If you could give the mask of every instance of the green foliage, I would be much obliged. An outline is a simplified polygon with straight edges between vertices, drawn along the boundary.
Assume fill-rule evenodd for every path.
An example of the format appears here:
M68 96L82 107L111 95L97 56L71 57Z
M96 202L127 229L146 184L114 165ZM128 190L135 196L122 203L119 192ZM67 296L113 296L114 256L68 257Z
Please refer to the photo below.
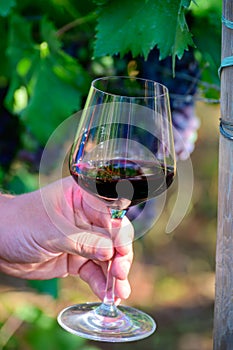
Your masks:
M0 0L0 15L2 16L6 16L10 13L11 9L11 8L15 6L16 2L15 0L10 0L6 1L4 0Z
M203 68L202 81L210 83L210 84L219 85L218 69L220 65L221 53L221 2L217 0L211 0L210 2L206 2L203 6L192 6L192 32L195 39L197 59L198 59L202 68ZM203 90L206 97L217 98L218 96L215 88L210 86L207 90L204 85Z
M28 0L11 0L7 1L0 0L0 27L2 34L0 45L1 56L0 65L0 85L8 85L8 92L5 102L8 110L19 115L27 130L37 139L40 144L44 145L52 132L65 118L82 107L82 99L86 96L93 73L92 69L96 60L92 61L92 57L114 56L119 54L123 56L131 52L134 57L140 55L146 58L151 50L156 47L160 50L160 59L172 55L174 68L176 56L181 59L185 50L194 45L191 32L195 32L195 41L200 47L202 51L201 56L203 60L211 58L215 63L219 48L213 56L213 47L217 45L214 36L209 36L207 51L204 32L206 28L205 16L210 8L200 3L196 4L190 0L134 0L101 0L83 1L66 0L60 1L56 0L42 1L33 3ZM197 17L190 29L187 24L186 16L190 11L190 7ZM69 53L70 48L75 43L78 47L75 57ZM209 30L212 30L210 22Z
M89 86L90 80L88 75L79 63L61 49L62 44L56 36L56 32L53 24L44 17L42 17L39 30L40 44L36 43L32 38L32 26L23 18L17 15L13 15L10 21L9 44L7 52L11 68L16 72L12 77L6 102L9 109L14 110L16 95L16 91L24 86L27 93L28 104L21 112L22 119L32 133L38 140L41 144L45 144L48 138L57 126L67 117L81 107L81 95L86 93Z
M22 350L26 347L35 350L42 350L46 349L55 350L65 350L63 349L76 350L78 349L83 350L96 350L100 349L94 346L88 345L86 340L82 338L76 336L64 331L58 324L55 318L49 316L42 310L34 306L29 304L19 308L16 312L16 317L24 321L24 332L22 332L18 335L19 339L17 339L19 344L23 345L16 348Z
M161 0L157 1L151 0L144 1L140 0L130 1L132 0L125 0L123 5L122 1L114 0L107 4L101 8L97 26L97 32L95 44L95 56L112 55L120 53L122 56L131 51L133 56L142 55L146 58L151 50L157 45L160 51L160 58L162 59L170 55L175 59L177 55L180 59L186 49L187 51L189 45L193 44L191 35L186 22L184 11L189 5L190 1L176 0L172 1L168 0Z

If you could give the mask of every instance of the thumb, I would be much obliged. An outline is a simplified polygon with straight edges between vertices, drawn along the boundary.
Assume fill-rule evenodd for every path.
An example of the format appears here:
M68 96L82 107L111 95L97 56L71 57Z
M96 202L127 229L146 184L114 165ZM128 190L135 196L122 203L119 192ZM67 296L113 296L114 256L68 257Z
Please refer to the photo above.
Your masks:
M67 244L66 248L68 253L74 254L78 254L86 258L94 260L103 261L108 261L113 257L114 253L114 249L112 240L108 237L94 231L88 232L90 231L81 231L67 236Z
M112 240L107 233L98 232L96 227L90 225L89 229L85 228L79 228L71 223L64 217L60 216L59 218L56 218L56 229L53 229L53 233L51 233L50 238L47 242L47 245L49 245L51 251L58 253L66 253L74 255L78 255L77 254L89 259L101 261L106 261L112 258L114 253L114 249Z

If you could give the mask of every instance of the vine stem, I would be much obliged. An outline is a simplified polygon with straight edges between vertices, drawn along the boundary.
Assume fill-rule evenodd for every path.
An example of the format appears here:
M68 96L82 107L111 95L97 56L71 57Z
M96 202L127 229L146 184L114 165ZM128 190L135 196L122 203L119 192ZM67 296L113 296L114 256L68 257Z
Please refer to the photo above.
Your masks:
M91 21L97 18L97 14L94 12L92 13L91 13L86 16L79 18L78 18L73 21L68 23L59 29L57 30L56 34L58 37L63 35L66 32L78 26Z

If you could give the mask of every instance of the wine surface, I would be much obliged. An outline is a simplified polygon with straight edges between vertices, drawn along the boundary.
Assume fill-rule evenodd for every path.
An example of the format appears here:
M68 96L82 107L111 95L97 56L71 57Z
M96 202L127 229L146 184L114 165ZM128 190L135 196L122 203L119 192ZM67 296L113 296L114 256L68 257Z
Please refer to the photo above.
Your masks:
M80 163L72 166L70 170L71 174L77 183L84 189L93 195L108 202L111 207L117 207L120 201L124 202L125 199L128 207L141 203L149 199L157 196L166 190L172 183L174 176L174 169L171 167L166 167L151 162L135 161L124 159L115 159L107 161L94 161L90 163Z

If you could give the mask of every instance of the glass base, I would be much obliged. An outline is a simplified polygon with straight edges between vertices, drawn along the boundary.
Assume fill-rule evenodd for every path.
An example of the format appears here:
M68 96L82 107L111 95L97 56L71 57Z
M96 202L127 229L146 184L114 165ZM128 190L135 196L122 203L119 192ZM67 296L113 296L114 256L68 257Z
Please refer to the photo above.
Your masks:
M58 316L58 323L67 331L71 333L88 339L106 342L126 342L133 341L145 338L152 334L156 329L156 323L150 316L134 308L125 306L113 307L112 311L109 316L105 316L105 305L98 303L86 303L84 304L79 304L68 307L62 311ZM108 310L109 315L109 306L107 306Z

